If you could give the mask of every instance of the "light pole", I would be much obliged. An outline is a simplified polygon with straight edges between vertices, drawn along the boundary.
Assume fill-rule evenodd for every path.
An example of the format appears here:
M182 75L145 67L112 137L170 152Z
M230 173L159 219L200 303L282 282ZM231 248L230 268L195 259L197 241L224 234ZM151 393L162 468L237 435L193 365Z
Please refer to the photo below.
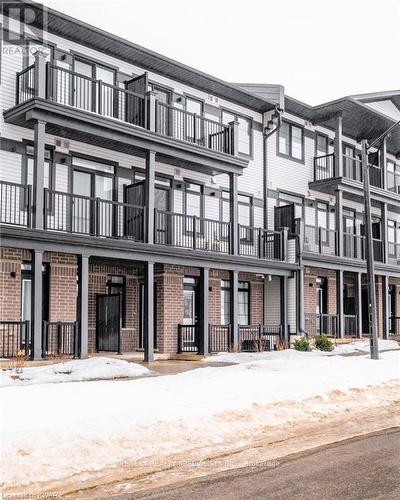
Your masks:
M374 268L374 255L372 229L371 204L370 199L370 182L368 158L368 150L373 147L380 144L383 139L390 133L390 131L400 124L400 121L394 124L385 132L375 140L369 144L366 140L362 140L361 144L362 148L362 166L363 178L364 198L365 220L365 244L367 268L369 317L370 351L371 359L379 359L376 311L375 269Z

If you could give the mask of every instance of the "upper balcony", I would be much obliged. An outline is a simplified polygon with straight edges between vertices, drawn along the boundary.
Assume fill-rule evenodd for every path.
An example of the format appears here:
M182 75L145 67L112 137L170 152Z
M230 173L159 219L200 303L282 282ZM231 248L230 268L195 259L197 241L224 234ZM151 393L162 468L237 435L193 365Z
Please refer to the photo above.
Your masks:
M241 173L249 161L238 153L238 122L232 122L227 125L159 101L153 92L147 90L147 74L133 79L121 86L113 85L43 61L37 58L35 64L16 74L16 105L4 112L5 121L25 127L32 127L35 120L46 121L46 129L53 134L124 151L130 146L129 150L140 155L145 151L150 149L156 152L161 160L183 163L185 167L200 170L209 174L220 173Z
M360 191L362 189L363 177L363 171L362 164L360 159L344 155L342 157L342 167L343 171L342 176L339 175L336 158L334 153L326 155L320 156L314 158L314 178L310 185L311 188L332 194L339 183L350 190ZM369 169L371 192L374 195L400 202L400 171L384 172L383 169L376 165L370 164Z

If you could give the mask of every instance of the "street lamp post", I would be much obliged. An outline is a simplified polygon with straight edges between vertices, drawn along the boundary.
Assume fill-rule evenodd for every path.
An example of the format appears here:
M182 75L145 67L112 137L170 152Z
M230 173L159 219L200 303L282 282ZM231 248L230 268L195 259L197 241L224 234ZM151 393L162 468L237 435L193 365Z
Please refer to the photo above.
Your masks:
M398 121L376 139L370 143L363 139L361 143L362 149L362 161L363 183L364 192L365 224L365 245L367 268L369 319L370 351L371 359L379 359L376 310L375 270L374 267L374 254L372 230L371 204L370 197L370 182L368 158L368 150L373 147L379 145L383 140L396 126L400 125L400 121Z

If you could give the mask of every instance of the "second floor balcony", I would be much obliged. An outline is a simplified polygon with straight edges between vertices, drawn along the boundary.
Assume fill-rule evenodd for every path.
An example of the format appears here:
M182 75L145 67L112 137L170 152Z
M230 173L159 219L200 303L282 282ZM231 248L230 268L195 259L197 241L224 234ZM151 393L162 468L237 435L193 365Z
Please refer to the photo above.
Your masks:
M273 231L239 224L235 227L229 222L155 209L154 215L154 244L193 251L199 251L238 256L266 261L285 262L296 263L297 238L289 239L287 230ZM125 240L134 243L147 243L146 228L147 207L122 202L90 197L59 191L44 189L44 231L78 235L89 237ZM22 185L9 182L0 181L0 223L27 228L33 227L33 212L31 186Z

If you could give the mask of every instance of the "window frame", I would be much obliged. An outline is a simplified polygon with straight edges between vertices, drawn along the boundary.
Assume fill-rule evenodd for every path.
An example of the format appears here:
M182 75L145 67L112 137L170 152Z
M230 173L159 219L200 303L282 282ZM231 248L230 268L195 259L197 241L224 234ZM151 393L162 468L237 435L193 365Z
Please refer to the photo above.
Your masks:
M251 325L251 286L249 281L244 281L242 280L238 282L238 322L240 326L247 326ZM245 324L240 323L239 319L240 315L239 311L240 307L239 305L240 301L239 302L240 293L246 293L247 297L247 306L248 310L247 317L247 323ZM244 286L245 283L248 286Z
M248 153L238 150L239 155L246 158L253 159L254 157L254 120L251 116L240 113L235 112L229 109L224 107L220 107L220 124L224 124L223 118L223 114L226 113L231 114L234 118L235 121L238 121L238 118L242 118L248 121L250 126L249 141L249 151Z
M183 208L183 214L185 217L185 225L184 232L189 235L194 233L193 231L187 230L186 222L188 221L187 217L192 217L194 216L187 213L187 194L191 194L196 195L200 197L200 216L195 217L200 218L200 222L197 228L196 234L201 235L203 234L203 225L202 220L204 217L205 207L204 184L200 182L193 181L188 179L184 179L184 185ZM199 186L199 191L193 191L187 186L194 185Z
M280 135L281 127L278 131L276 143L276 154L281 157L286 158L299 163L304 164L305 162L305 127L298 123L294 122L290 120L285 119L281 122L289 125L289 152L288 154L280 152ZM296 127L300 129L302 134L301 146L302 150L302 157L298 158L293 156L292 140L293 135L292 130L293 127Z
M317 131L315 137L315 157L330 155L329 154L330 140L329 135L319 131ZM322 138L326 139L326 144L327 148L326 149L326 153L323 155L319 155L318 152L318 137L322 137Z
M321 233L323 234L321 243L325 245L329 246L330 232L330 216L329 218L330 210L329 203L323 200L315 199L315 226L318 232L320 227L319 222L319 218L318 216L320 212L323 212L319 207L319 205L325 205L326 209L324 212L326 217L326 228L320 228L322 229Z

